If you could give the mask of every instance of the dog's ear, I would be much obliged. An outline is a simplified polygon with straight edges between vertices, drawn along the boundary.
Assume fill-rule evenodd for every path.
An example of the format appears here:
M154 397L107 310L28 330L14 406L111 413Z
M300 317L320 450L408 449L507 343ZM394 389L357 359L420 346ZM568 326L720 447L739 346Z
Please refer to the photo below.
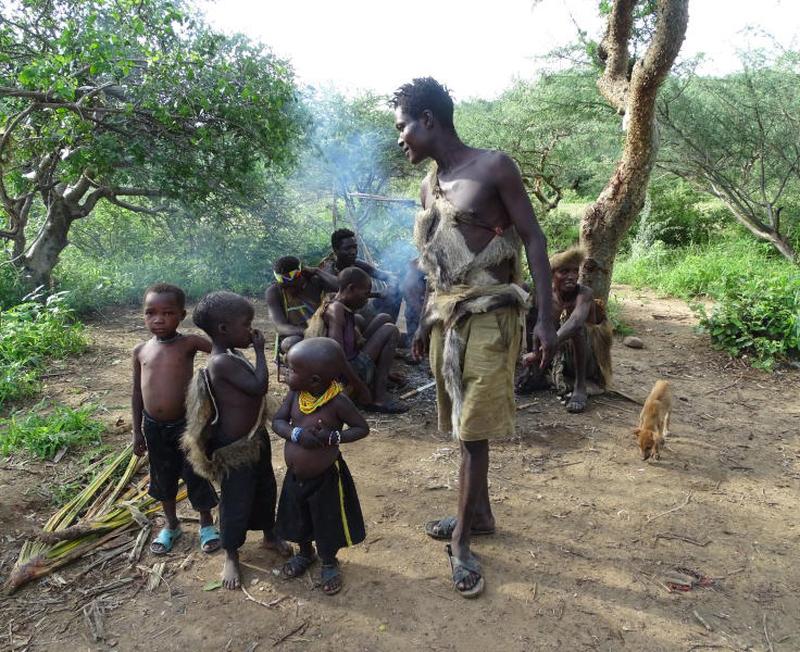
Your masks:
M633 434L637 436L640 434L641 430L640 428L636 428L634 429L633 430Z

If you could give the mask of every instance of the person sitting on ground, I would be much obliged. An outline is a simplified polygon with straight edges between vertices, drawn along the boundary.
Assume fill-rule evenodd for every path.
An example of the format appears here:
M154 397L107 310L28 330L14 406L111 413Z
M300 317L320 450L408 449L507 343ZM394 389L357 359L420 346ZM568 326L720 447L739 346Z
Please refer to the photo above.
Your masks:
M578 283L579 269L585 257L584 251L577 247L550 256L550 264L553 276L552 297L552 313L557 330L558 350L547 371L550 383L555 386L558 395L564 397L571 393L565 404L568 412L577 413L585 410L589 395L599 394L609 387L612 379L610 348L613 341L613 329L606 315L602 301L594 299L591 288ZM518 383L518 391L538 389L547 384L537 366L532 364L537 358L529 353L523 359L523 364L528 365ZM536 321L536 306L528 313L528 322Z
M390 316L392 323L397 321L402 300L402 295L399 289L396 277L381 270L362 260L358 259L358 247L356 235L352 230L344 228L334 232L331 237L332 252L320 263L320 267L333 275L337 275L347 267L357 267L365 272L373 279L382 283L384 287L379 287L380 291L369 295L372 300L359 311L367 321L368 325L377 314L385 313Z
M221 583L229 590L242 586L238 549L244 544L248 530L263 530L263 547L271 548L288 557L293 553L291 546L274 535L277 486L272 466L270 442L265 424L268 420L268 373L264 349L265 341L261 332L251 328L255 309L242 296L229 292L215 292L203 297L193 312L194 323L211 337L212 347L207 370L200 370L192 380L187 398L188 425L181 444L196 472L220 484L221 494L219 514L222 546L226 554ZM237 348L254 347L256 360L255 368Z
M275 281L265 292L265 297L270 316L276 329L276 351L285 354L291 346L302 339L309 319L318 308L327 292L335 292L339 289L336 276L316 267L304 267L296 256L284 256L276 261L273 272Z
M220 548L219 533L214 526L211 510L218 502L216 493L209 482L196 474L186 460L179 446L181 434L185 428L185 393L192 377L194 357L198 351L209 353L212 345L207 339L196 335L183 335L176 330L186 316L184 291L174 285L161 283L149 286L144 295L144 316L146 327L155 336L146 342L136 346L133 351L133 392L132 396L133 450L138 457L149 451L150 479L149 494L162 503L166 525L150 545L150 551L157 555L166 554L182 533L176 511L176 499L180 477L184 479L190 503L200 516L200 548L208 554Z
M365 394L359 384L365 385L371 395L371 403L365 407L371 411L390 413L403 413L409 408L402 402L391 399L387 389L391 367L400 336L398 328L391 322L389 315L379 314L370 323L362 334L358 327L355 312L365 305L370 294L371 280L367 273L357 267L350 267L341 272L338 278L339 290L333 299L326 299L309 322L305 337L330 337L342 346L347 362L345 374L348 380L354 377L361 382L353 389L360 395Z
M294 346L287 355L289 392L272 423L274 433L286 440L284 455L287 470L279 501L276 531L281 537L299 544L299 552L284 565L283 573L286 578L295 578L305 573L315 560L314 542L322 562L321 589L327 595L334 595L342 589L341 574L336 556L339 549L361 543L365 537L365 527L355 485L340 452L340 444L351 443L366 437L369 432L368 424L336 380L347 364L341 347L333 339L317 337L306 339Z

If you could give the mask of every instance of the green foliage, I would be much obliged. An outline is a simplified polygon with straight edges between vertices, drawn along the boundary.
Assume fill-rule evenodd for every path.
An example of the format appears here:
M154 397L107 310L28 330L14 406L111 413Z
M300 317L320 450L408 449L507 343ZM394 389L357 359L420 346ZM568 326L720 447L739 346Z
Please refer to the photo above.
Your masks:
M635 333L634 329L629 326L624 320L622 316L622 308L615 294L615 297L609 299L606 305L606 314L612 325L614 333L623 336L631 335Z
M93 418L96 408L86 407L74 409L62 404L57 404L52 413L40 415L32 411L12 414L9 418L0 420L0 452L7 456L23 451L27 452L41 459L51 459L62 447L76 448L91 444L98 444L105 425Z
M724 350L736 356L746 353L755 357L755 365L770 370L777 360L800 359L800 272L788 271L784 275L767 278L743 278L737 288L730 288L712 308L710 314L701 316L701 325L704 331L709 333L715 348Z
M617 261L614 272L614 282L626 283L639 287L648 286L669 294L687 299L708 296L715 302L709 316L701 309L701 326L710 336L715 347L723 349L734 355L750 354L759 366L771 368L777 361L800 357L800 273L795 266L776 256L768 245L747 239L741 232L732 231L725 238L710 245L671 249L657 240L645 254Z
M540 224L544 233L547 238L548 250L551 252L561 251L569 248L579 241L580 233L580 217L564 210L555 209L540 217Z
M13 307L0 311L0 408L10 401L33 394L38 386L37 380L40 372L47 361L83 351L87 345L83 336L83 326L74 319L72 311L67 307L65 293L57 293L46 298L34 295L24 302Z

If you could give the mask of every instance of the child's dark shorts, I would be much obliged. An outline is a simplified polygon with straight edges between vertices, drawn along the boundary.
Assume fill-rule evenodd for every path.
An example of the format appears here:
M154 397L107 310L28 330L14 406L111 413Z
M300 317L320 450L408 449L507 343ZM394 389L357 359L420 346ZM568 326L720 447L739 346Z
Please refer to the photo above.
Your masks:
M228 472L220 483L219 523L220 527L221 547L227 550L238 549L244 544L248 530L270 530L274 528L277 496L277 485L272 465L270 440L265 428L253 435L261 438L260 458L257 462L236 467ZM227 443L219 440L219 433L215 431L214 439L211 443L212 450L219 448Z
M291 469L287 471L279 501L276 534L287 540L300 543L315 541L320 556L324 559L334 556L339 549L362 542L365 537L365 528L361 509L353 479L343 459L340 455L338 460L320 475L309 479L298 479Z
M180 438L186 426L185 418L167 422L155 421L143 409L142 418L142 431L147 445L150 470L150 479L149 494L158 501L174 500L177 494L179 479L183 478L186 485L189 500L193 508L198 511L210 510L218 504L217 494L209 481L197 475L187 461L180 447Z

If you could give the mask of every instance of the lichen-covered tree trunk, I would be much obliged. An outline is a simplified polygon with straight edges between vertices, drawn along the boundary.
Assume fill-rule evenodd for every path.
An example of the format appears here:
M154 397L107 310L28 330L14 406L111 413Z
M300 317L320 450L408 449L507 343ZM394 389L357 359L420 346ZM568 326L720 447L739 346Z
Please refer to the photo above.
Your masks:
M658 153L659 132L655 111L657 93L673 64L684 38L688 19L687 0L658 0L655 32L643 58L635 63L629 77L628 43L631 36L636 0L617 0L613 5L599 53L605 62L604 72L597 83L602 94L625 118L627 133L623 152L613 174L596 201L587 208L581 223L581 243L587 254L581 270L581 281L592 287L595 297L608 300L614 261L621 239L643 206L650 175Z
M52 272L58 262L61 253L69 243L67 235L71 224L79 215L75 215L64 200L58 199L50 206L45 224L28 251L19 261L26 283L32 287L44 286L50 288L52 279Z

